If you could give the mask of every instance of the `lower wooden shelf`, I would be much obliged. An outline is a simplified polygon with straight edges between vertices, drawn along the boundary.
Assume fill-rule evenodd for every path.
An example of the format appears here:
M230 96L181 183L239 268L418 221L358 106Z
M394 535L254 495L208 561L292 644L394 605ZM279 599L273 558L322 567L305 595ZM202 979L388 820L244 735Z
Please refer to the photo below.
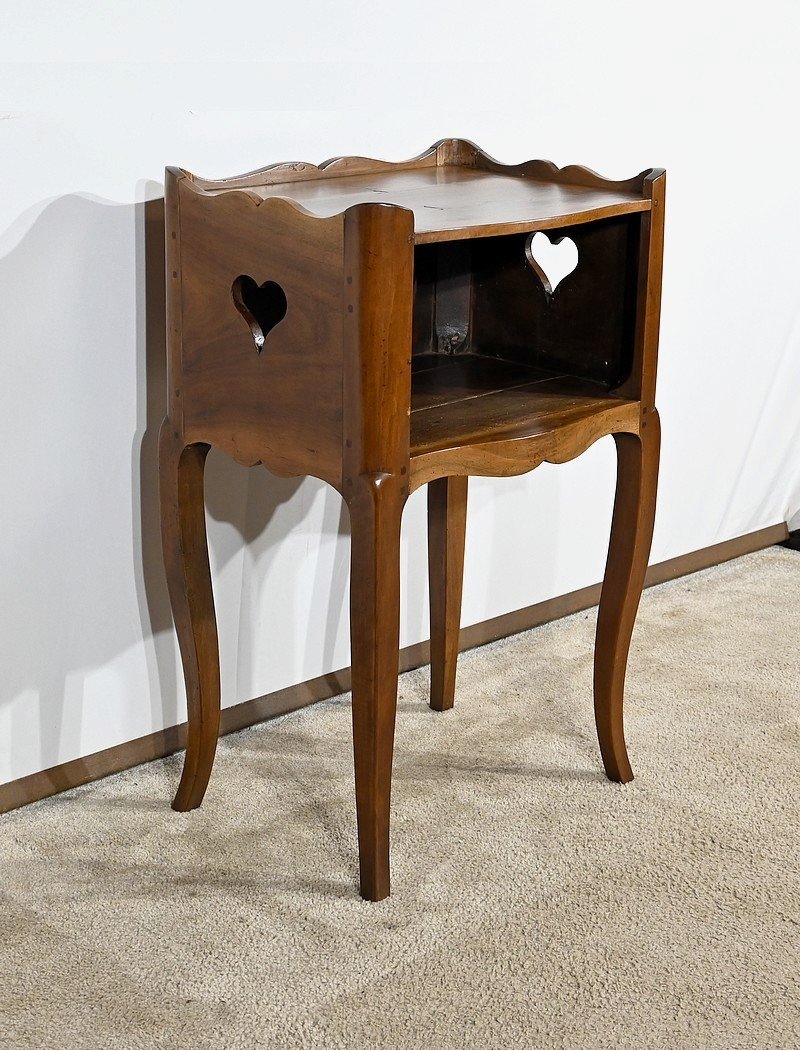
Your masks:
M601 384L477 353L448 356L432 353L417 356L413 362L411 421L411 459L462 447L544 437L589 417L638 411L637 403L611 396Z

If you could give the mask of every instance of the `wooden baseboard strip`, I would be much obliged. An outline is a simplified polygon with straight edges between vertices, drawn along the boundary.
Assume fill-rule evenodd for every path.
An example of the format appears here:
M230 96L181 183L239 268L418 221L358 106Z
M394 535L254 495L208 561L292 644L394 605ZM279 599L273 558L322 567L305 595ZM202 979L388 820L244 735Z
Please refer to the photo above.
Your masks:
M30 775L0 786L0 814L75 787L173 753L185 746L186 724L181 724ZM221 734L231 733L347 691L350 687L350 668L345 668L224 709L222 715ZM463 628L460 635L460 650L467 650L594 606L599 602L600 583ZM783 541L789 536L786 524L782 523L650 566L647 573L646 586L662 583L765 548ZM401 650L400 668L403 672L429 663L429 644L426 640Z

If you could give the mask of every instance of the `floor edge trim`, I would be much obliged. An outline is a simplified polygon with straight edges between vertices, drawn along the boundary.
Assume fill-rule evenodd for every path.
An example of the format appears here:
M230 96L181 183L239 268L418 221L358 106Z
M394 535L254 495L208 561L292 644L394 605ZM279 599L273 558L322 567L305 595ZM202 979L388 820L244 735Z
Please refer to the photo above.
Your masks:
M0 814L173 753L185 747L185 722L106 749L0 785ZM222 710L221 735L234 732L348 691L350 687L350 668L344 668ZM535 627L596 605L600 594L599 583L463 628L460 634L460 650L464 651ZM782 542L789 535L786 523L780 523L648 567L645 586L651 586L699 571ZM400 655L400 670L405 671L427 664L429 660L429 642L425 641L403 648Z

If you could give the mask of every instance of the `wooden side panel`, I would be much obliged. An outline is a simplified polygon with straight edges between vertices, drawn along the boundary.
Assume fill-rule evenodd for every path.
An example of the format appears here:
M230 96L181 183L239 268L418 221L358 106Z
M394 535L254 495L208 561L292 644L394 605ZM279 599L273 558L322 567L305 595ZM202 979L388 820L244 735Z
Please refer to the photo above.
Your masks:
M414 252L414 298L413 353L418 354L433 351L448 355L458 354L469 350L472 290L471 247L469 240L418 245Z
M651 211L642 215L638 254L638 270L636 296L636 326L631 373L619 387L620 396L641 399L645 412L654 408L660 321L666 193L666 172L655 168L644 180L644 192L652 200Z
M167 280L181 280L178 348L174 354L172 401L182 409L184 439L217 445L244 464L261 462L277 474L312 474L338 486L341 476L342 406L343 217L320 219L307 216L286 200L273 199L260 203L245 192L218 196L198 193L186 179L178 181L177 229L167 230L168 246L173 237L180 249ZM249 303L236 302L237 279L250 279L257 296L285 297L285 316L259 339L245 315ZM274 283L260 293L257 289L268 281Z
M598 382L611 389L631 374L636 316L636 267L638 255L640 215L630 215L549 232L549 238L554 244L562 237L570 237L578 248L578 265L550 294L525 254L530 234L496 237L473 243L474 272L472 349Z
M176 167L167 167L165 171L165 245L167 362L168 416L174 428L181 433L183 429L183 403L181 395L182 379L182 294L180 220L180 200L181 184L188 176Z
M435 347L434 339L437 256L439 246L434 244L416 247L414 253L413 299L413 318L412 351L414 355L432 352Z

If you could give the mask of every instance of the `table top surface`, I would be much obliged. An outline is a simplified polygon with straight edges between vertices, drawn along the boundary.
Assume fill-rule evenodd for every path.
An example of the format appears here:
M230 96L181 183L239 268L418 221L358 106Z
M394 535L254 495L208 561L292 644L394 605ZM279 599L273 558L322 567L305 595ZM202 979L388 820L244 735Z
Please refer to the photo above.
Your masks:
M330 217L360 203L381 203L401 206L413 212L416 244L567 226L621 214L650 210L651 201L624 185L598 187L545 180L518 174L508 174L456 166L440 166L411 170L385 170L372 173L297 180L271 181L267 184L250 183L245 190L264 199L275 197L288 198L317 217ZM227 187L218 183L206 190L215 193L235 192L245 187L234 185Z

